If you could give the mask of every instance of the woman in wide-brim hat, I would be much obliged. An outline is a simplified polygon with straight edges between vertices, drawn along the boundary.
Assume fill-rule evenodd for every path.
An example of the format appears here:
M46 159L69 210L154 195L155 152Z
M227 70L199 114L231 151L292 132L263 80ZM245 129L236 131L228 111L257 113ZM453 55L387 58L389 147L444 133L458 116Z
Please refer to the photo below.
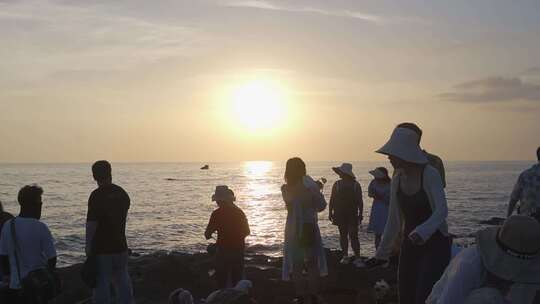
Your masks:
M390 185L391 179L386 168L382 167L379 167L368 172L375 178L370 183L368 187L368 196L373 198L368 228L368 232L373 232L375 236L375 248L378 248L387 220L389 211L390 191Z
M360 244L358 235L359 231L358 227L361 223L363 218L363 205L362 190L360 185L357 181L352 169L352 164L344 162L341 166L332 168L341 178L333 184L329 207L329 219L333 224L338 226L340 238L340 245L342 252L342 258L340 263L347 264L351 261L348 255L349 239L354 253L353 265L360 268L365 266L360 257Z
M399 300L400 304L423 304L430 293L433 286L443 273L450 260L450 245L446 220L448 211L442 180L437 170L428 164L428 160L418 144L418 136L414 131L403 128L395 128L388 142L376 152L387 155L395 171L391 184L390 207L388 220L375 258L370 260L368 264L375 265L388 260L396 244L402 237L398 275Z
M520 215L515 215L508 218L501 227L490 227L479 231L476 235L476 244L464 249L455 257L433 289L431 294L426 302L428 304L453 303L464 303L466 299L479 297L475 290L482 287L490 287L494 288L511 303L520 303L524 304L537 303L533 300L540 285L540 223L531 217ZM479 303L492 303L490 302L475 302ZM471 301L465 303L476 303Z

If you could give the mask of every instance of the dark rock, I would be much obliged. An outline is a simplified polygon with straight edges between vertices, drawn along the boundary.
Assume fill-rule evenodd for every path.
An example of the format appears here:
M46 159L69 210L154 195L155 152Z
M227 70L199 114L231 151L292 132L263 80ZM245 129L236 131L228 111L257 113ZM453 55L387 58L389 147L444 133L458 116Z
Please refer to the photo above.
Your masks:
M214 266L212 258L206 254L167 253L159 252L154 254L130 258L129 270L132 279L137 303L167 303L169 293L180 287L191 291L195 299L204 298L217 288L212 276ZM333 251L328 251L329 275L322 280L321 296L326 300L328 304L355 303L369 304L374 302L372 294L372 287L376 281L383 279L390 283L397 281L395 267L368 269L358 269L351 265L339 265L340 253ZM252 296L261 304L273 304L290 303L295 294L292 282L281 281L281 258L277 258L254 254L247 254L246 259L246 278L253 282ZM79 273L82 265L73 265L59 270L64 282L64 293L51 303L57 304L89 303L90 291L82 282Z

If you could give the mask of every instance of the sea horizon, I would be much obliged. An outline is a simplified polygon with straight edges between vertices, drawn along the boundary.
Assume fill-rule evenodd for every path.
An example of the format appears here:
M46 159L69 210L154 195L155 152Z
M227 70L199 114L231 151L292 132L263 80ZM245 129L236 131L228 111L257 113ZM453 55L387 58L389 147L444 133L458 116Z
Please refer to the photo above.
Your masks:
M113 163L113 181L124 188L131 197L132 204L128 215L127 236L130 247L135 253L144 254L162 250L192 253L205 251L209 242L204 239L203 234L210 214L217 206L209 199L216 185L227 184L235 191L238 205L245 211L252 229L252 235L247 238L248 248L262 254L277 256L281 254L284 223L286 212L281 198L280 187L283 182L284 162L247 161L210 163L210 170L200 170L201 162L177 163ZM60 266L81 262L84 256L84 229L88 195L96 188L88 163L36 164L0 164L0 198L8 212L18 213L16 198L17 190L26 184L36 183L44 188L43 221L48 224L56 240ZM446 190L448 199L450 231L459 237L458 242L471 242L470 234L483 227L479 222L494 217L504 217L508 198L519 173L531 165L529 161L469 162L450 161L446 163L448 186ZM371 204L366 192L371 178L368 171L379 165L390 167L387 161L352 162L364 195L364 221L360 235L362 256L373 255L373 235L366 232ZM341 161L307 161L308 174L316 178L326 177L328 181L323 191L328 201L332 183L338 178L331 169ZM337 227L329 223L326 209L318 216L325 246L329 248L338 248L338 238Z

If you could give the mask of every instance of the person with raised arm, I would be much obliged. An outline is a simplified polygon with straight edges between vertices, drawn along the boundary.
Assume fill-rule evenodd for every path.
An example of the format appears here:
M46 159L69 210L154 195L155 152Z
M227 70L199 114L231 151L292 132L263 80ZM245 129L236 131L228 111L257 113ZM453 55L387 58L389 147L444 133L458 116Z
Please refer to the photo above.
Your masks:
M226 185L216 186L215 192L212 196L212 201L216 202L218 208L212 212L205 233L205 237L207 240L212 238L213 233L217 232L218 238L217 237L216 268L216 276L219 289L230 288L236 285L239 281L243 279L244 271L244 261L245 239L250 233L249 223L243 211L235 204L236 198L233 191Z
M323 211L327 204L321 190L322 183L318 183L306 174L306 165L302 159L296 157L288 160L286 164L285 177L285 183L281 188L283 198L287 211L287 216L284 241L282 277L286 282L292 278L294 283L296 296L294 303L302 304L306 302L315 304L321 302L318 295L320 277L328 274L326 257L318 224L318 213ZM304 268L307 272L307 281L303 274Z

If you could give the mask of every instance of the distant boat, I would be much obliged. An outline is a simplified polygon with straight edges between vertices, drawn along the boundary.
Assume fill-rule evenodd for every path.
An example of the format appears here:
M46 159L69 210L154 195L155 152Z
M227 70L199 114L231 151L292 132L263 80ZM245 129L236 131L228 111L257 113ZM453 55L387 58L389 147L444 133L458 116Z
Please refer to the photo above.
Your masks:
M209 165L205 164L207 165L205 165L199 169L203 170L208 170L210 168Z

